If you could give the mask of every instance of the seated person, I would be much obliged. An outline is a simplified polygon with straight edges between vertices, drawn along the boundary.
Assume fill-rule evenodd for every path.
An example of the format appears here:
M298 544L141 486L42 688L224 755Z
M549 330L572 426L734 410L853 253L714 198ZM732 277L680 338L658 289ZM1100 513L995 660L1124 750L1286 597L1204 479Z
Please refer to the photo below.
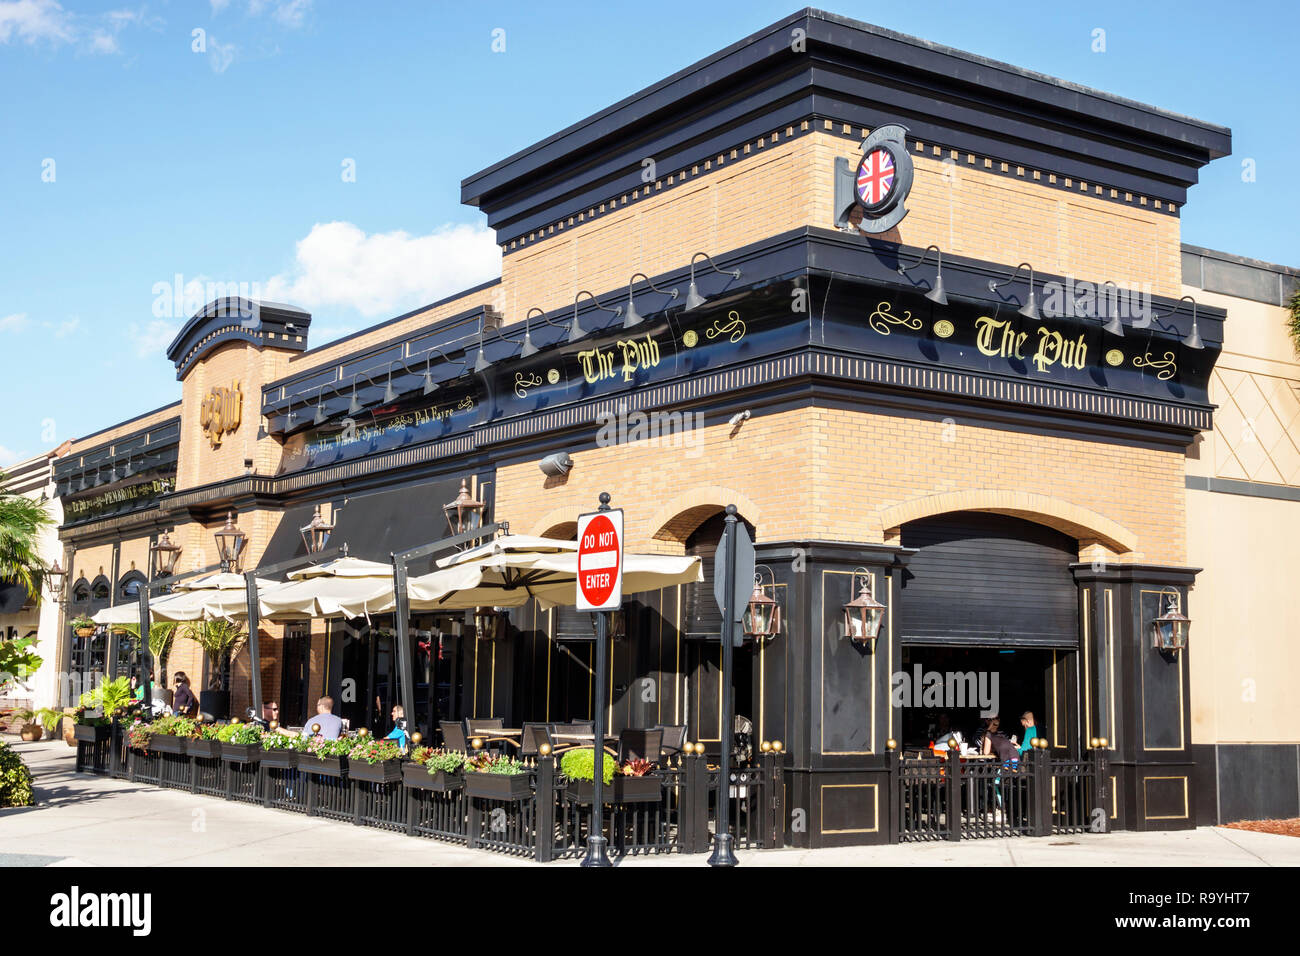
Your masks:
M317 703L317 712L315 716L308 719L301 732L301 736L308 737L313 736L312 725L319 725L319 735L326 740L334 740L339 738L342 728L342 720L331 712L335 703L330 696L322 696Z
M404 714L404 707L399 704L393 706L391 713L394 726L385 739L395 739L404 750L408 745L408 737L406 729L407 723Z
M1005 734L1000 731L1000 721L998 717L989 719L980 749L981 753L985 755L995 755L1001 760L1005 762L1019 759L1019 752L1014 742Z
M1019 752L1023 754L1032 748L1030 743L1035 737L1039 736L1039 732L1036 726L1034 715L1031 711L1026 711L1020 718L1021 725L1024 729L1023 735L1019 744Z

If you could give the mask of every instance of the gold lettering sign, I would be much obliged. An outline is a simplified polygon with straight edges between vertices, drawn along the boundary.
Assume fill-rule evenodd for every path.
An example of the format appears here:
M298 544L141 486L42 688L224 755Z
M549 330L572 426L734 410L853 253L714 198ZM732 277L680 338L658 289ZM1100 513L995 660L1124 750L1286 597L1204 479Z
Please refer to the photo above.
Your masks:
M243 398L239 380L235 380L231 388L217 387L210 389L203 399L200 408L200 423L211 444L214 449L220 446L223 434L233 433L239 426L241 419Z
M617 376L621 370L624 381L631 381L638 369L656 368L660 362L660 350L656 339L647 335L639 340L620 340L615 343L622 356L617 355L613 350L597 348L578 352L577 356L585 380L590 384ZM614 360L621 356L621 369L616 369Z

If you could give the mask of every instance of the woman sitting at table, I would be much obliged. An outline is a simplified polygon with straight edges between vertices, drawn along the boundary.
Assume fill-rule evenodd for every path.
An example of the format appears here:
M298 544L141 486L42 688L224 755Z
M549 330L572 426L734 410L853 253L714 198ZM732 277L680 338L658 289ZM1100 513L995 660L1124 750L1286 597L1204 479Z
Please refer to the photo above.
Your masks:
M1000 731L1000 721L998 717L993 717L989 721L985 730L981 747L981 753L985 755L995 755L1004 762L1018 761L1019 753L1016 744L1004 733Z

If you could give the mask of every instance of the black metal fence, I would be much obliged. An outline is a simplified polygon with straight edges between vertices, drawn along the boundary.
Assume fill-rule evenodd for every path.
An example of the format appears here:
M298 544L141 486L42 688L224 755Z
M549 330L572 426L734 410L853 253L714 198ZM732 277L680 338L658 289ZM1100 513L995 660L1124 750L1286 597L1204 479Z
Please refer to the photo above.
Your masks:
M1044 750L1030 750L1020 762L961 758L953 751L945 758L902 759L896 752L890 755L890 769L895 782L891 830L896 842L906 842L1032 836L1104 830L1105 782L1107 778L1105 750L1097 749L1084 760L1055 760Z

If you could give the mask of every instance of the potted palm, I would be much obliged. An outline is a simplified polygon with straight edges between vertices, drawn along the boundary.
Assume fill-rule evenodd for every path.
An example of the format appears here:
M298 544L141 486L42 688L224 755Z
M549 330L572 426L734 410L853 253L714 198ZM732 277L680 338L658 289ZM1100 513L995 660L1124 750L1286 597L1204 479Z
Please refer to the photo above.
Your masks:
M228 621L218 619L187 622L181 635L197 642L208 658L210 679L208 688L200 692L200 711L219 717L227 716L229 711L229 673L232 662L237 657L247 638L241 627Z
M402 764L403 780L407 787L442 792L450 792L461 788L464 780L460 772L465 760L465 754L453 751L449 752L429 747L421 747L412 752L410 759Z
M465 791L468 796L507 801L516 801L528 798L532 794L530 777L524 764L510 756L479 753L466 758L463 765Z
M14 719L25 721L20 734L21 739L29 742L38 741L48 734L53 734L59 723L65 716L61 711L54 708L47 707L34 710L18 710L12 715Z
M124 676L102 683L96 688L81 695L74 733L75 740L92 743L105 740L110 736L112 718L128 711L133 704L129 678ZM87 717L86 712L98 710L100 715Z
M401 765L403 749L396 740L364 738L347 753L349 775L350 779L381 783L391 783L402 779Z

